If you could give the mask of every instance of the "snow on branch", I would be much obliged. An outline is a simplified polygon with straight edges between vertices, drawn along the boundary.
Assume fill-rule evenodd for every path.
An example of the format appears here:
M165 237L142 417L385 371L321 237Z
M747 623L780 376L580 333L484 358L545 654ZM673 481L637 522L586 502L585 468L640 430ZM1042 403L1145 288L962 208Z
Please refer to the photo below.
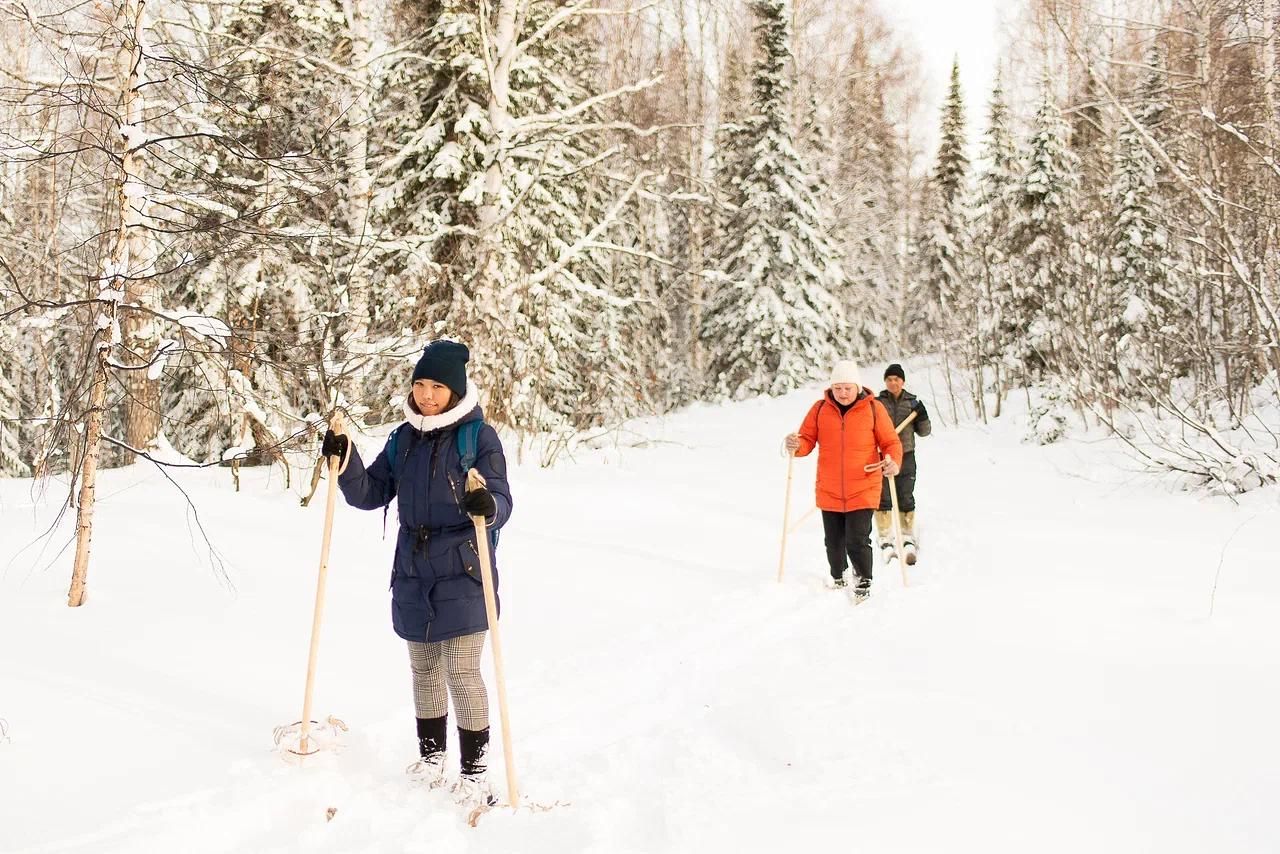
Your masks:
M202 340L212 340L221 347L226 348L228 339L233 338L233 333L224 322L216 318L196 313L186 312L179 310L170 311L156 310L156 314L177 323Z
M635 15L659 6L658 2L651 2L639 7L618 10L592 7L593 0L580 0L563 8L549 19L538 29L516 45L514 55L519 56L532 46L543 39L552 31L573 17L586 16L602 16Z
M641 172L636 176L631 185L613 204L601 219L589 232L563 251L555 263L532 275L529 280L530 284L538 284L559 273L589 244L597 239L600 234L616 223L618 214L637 191L643 182L655 173L649 172Z
M537 129L556 127L572 117L583 113L602 103L627 95L645 91L662 81L663 75L659 74L645 80L638 81L586 99L571 107L547 113L533 114L516 119L513 124L516 130L526 132Z

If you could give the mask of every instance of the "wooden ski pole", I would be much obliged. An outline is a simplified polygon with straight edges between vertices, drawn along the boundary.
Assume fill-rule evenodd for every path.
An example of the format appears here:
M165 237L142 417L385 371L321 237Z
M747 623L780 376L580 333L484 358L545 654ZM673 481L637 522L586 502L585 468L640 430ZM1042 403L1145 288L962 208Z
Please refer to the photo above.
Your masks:
M892 529L895 541L895 547L899 562L904 587L908 586L908 582L904 544L902 533L898 499L895 478L887 478L891 497ZM919 412L913 411L895 428L895 432L899 433L916 418Z
M351 447L349 443L346 458L340 461L337 457L329 457L329 476L320 562L317 583L302 716L300 724L300 737L298 753L305 755L312 752L309 748L312 700L327 579L328 560L339 475L344 472L351 458ZM343 435L343 419L340 411L336 411L330 420L330 428L336 435Z
M792 451L788 457L786 488L784 502L784 511L781 542L779 564L777 578L778 583L782 582L785 564L785 554L787 541L792 478L795 455Z
M908 582L903 539L899 514L899 505L894 477L888 477L888 482L890 491L892 508L892 529L904 587L908 586Z
M493 576L493 571L485 518L479 515L472 516L481 568L482 588L490 637L493 653L497 691L510 805L513 809L519 805L519 793L514 758L504 674L504 668ZM467 492L486 485L483 478L474 467L467 474Z

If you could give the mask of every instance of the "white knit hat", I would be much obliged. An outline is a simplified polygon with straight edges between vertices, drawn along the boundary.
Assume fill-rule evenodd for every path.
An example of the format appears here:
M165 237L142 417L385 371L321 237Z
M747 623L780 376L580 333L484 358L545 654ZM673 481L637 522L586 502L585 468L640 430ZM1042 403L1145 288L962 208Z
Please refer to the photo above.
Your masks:
M839 384L849 384L860 385L860 369L858 365L854 360L837 360L832 368L830 381L832 385Z

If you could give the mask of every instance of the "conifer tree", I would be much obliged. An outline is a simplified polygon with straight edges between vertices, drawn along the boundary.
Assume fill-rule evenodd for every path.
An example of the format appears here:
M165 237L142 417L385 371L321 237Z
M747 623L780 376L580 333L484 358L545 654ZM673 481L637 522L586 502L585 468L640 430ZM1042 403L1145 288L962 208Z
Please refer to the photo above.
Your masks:
M734 134L733 172L723 176L728 186L727 196L737 201L717 253L721 282L713 289L700 331L709 355L709 375L715 394L738 398L760 393L781 394L821 375L836 351L853 351L843 314L833 294L843 286L844 277L835 245L824 231L818 204L812 193L812 177L794 146L789 108L790 12L788 0L752 0L760 57L752 73L752 111L740 134Z
M544 33L522 47L510 71L508 112L511 122L503 151L490 124L488 82L483 56L484 30L472 3L441 0L425 8L406 2L399 7L400 31L409 46L386 74L378 112L387 122L385 162L375 205L381 229L396 236L385 255L385 270L416 298L386 308L387 322L420 329L425 336L450 335L471 342L479 355L473 372L481 388L509 387L513 393L492 398L485 413L493 420L534 431L569 429L599 420L601 410L586 404L630 370L630 355L621 343L630 337L633 295L609 290L620 283L630 290L632 282L610 276L602 249L613 231L607 221L619 184L598 181L600 138L590 129L599 115L576 107L591 96L599 71L584 23L574 15L548 30L545 26L563 7L549 0L532 0L523 19L523 34ZM477 233L484 204L497 207L502 239L494 244L498 307L482 304L477 285L483 251ZM501 165L501 182L493 199L484 188L496 158Z
M1001 357L1018 333L1018 325L1014 316L1013 283L1008 230L1014 214L1015 193L1023 172L1012 130L1001 74L997 73L989 104L988 123L982 151L982 160L985 166L977 181L973 250L976 286L981 288L981 303L974 319L977 339L974 355L981 363L991 365L995 370L997 416L1003 391Z
M1177 266L1173 258L1168 228L1169 214L1163 207L1159 183L1160 167L1136 128L1125 121L1118 131L1110 191L1111 227L1105 253L1104 281L1107 300L1102 338L1118 371L1116 380L1157 393L1164 393L1177 370L1167 346L1171 324L1181 319L1182 307L1176 293ZM1148 57L1149 72L1139 89L1139 101L1132 110L1134 117L1149 134L1168 106L1163 97L1164 78L1159 57L1154 51Z
M954 332L968 333L966 329L949 329L966 324L970 318L961 303L968 297L962 292L966 285L967 216L966 205L968 159L965 151L963 101L957 59L953 63L947 97L943 104L939 148L936 163L926 190L924 220L921 228L917 283L910 296L911 314L916 322L911 329L913 342L925 349L940 338L944 344Z
M324 408L328 346L343 330L334 328L339 306L337 281L344 251L326 236L347 231L336 203L341 141L330 129L340 123L340 80L330 69L334 54L346 44L340 0L267 2L248 0L232 5L215 25L208 47L220 73L208 77L209 100L199 106L201 120L219 131L202 150L202 167L179 177L207 209L200 214L217 227L187 243L196 261L179 269L174 296L187 310L224 319L234 333L220 355L197 346L173 360L164 399L167 421L184 426L174 445L194 459L216 459L230 448L258 462L270 459L304 413Z
M1023 160L1023 171L1014 195L1014 215L1009 227L1011 289L1010 320L1017 330L1006 344L1006 356L1027 376L1036 376L1051 363L1063 341L1065 328L1071 319L1079 316L1080 302L1077 288L1079 264L1077 235L1074 224L1078 183L1078 161L1067 145L1067 128L1046 82Z

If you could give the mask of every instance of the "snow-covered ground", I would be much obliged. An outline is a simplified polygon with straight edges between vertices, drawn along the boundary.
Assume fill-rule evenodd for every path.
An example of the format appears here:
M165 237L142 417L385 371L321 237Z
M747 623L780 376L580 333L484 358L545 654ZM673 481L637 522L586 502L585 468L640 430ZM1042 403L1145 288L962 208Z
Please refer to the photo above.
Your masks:
M47 543L35 541L52 523L58 487L34 501L31 481L0 481L0 765L0 851L7 852L907 852L1272 852L1280 849L1274 805L1280 786L1280 558L1276 544L1280 506L1275 490L1248 494L1240 504L1165 491L1104 444L1023 445L1018 417L993 426L942 427L920 444L921 561L904 590L897 568L879 569L873 600L855 609L843 594L825 589L820 523L813 516L792 536L783 584L775 583L786 466L778 448L818 392L691 410L641 428L649 443L581 452L552 470L513 466L515 514L500 543L506 609L502 625L517 765L526 797L556 810L494 811L472 830L444 794L412 789L402 773L415 751L407 653L390 628L387 582L392 538L383 539L381 514L338 509L315 707L349 724L344 749L296 767L272 753L272 729L299 716L324 502L301 509L276 472L250 471L237 495L225 470L177 471L227 569L220 579L181 493L146 465L103 473L87 606L68 610L70 516ZM813 458L796 463L794 515L811 501ZM491 764L503 789L500 744Z

